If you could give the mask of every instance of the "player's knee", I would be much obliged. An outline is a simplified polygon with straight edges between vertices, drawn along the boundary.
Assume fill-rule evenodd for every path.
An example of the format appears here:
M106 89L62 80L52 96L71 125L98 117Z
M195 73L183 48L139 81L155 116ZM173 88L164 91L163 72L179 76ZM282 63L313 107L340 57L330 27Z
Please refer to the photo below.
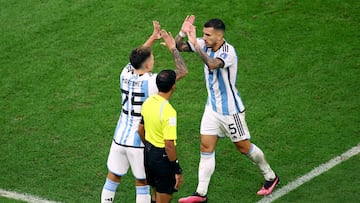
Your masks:
M210 153L214 151L215 149L216 144L217 142L217 138L218 140L217 136L213 136L201 135L201 139L200 150L201 152L205 152Z
M203 152L205 152L210 153L214 151L214 147L201 143L200 147L200 151Z
M251 142L248 140L244 140L236 143L234 143L236 147L239 152L245 155L247 155L251 149Z
M250 149L240 147L239 149L238 147L238 151L243 154L245 155L248 154L249 150Z
M114 182L118 182L117 183L121 181L121 176L116 175L109 171L107 177L109 179Z

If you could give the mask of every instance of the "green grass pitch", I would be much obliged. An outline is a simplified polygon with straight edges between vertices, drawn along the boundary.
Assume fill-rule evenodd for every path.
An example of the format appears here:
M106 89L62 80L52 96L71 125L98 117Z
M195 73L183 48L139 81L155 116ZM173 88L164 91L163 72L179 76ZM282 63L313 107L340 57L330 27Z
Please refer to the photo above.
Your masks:
M202 25L208 18L222 18L227 26L225 39L237 49L239 60L237 85L247 109L247 122L252 135L252 141L263 149L270 164L280 177L282 186L356 145L360 142L360 2L353 0L291 0L217 1L213 0L195 1L184 0L114 1L91 0L85 1L57 0L0 0L0 159L0 188L34 195L62 202L99 202L102 187L107 173L106 160L120 110L119 73L128 60L131 49L143 43L152 32L152 20L158 20L162 27L176 35L186 15L193 13L196 17L197 35L201 36ZM184 185L174 196L174 203L179 198L190 194L196 189L199 154L199 126L206 99L206 93L201 59L195 54L182 53L189 70L188 76L179 82L171 102L178 112L178 153L184 172ZM216 170L212 178L208 195L211 202L255 202L261 199L256 193L263 181L259 171L248 159L237 152L229 139L220 139L216 151ZM276 201L278 202L357 202L360 198L359 192L360 187L359 174L360 157L359 154ZM130 172L123 179L116 196L116 202L134 202L135 193L133 177ZM172 57L166 48L157 43L153 47L155 58L155 72L167 68L174 68ZM18 202L1 197L0 202Z

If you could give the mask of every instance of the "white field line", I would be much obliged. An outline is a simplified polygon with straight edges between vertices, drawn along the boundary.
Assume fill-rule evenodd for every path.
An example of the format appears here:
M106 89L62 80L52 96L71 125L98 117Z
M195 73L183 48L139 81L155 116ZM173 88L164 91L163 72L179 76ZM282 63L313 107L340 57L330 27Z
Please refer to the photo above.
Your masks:
M360 142L358 145L345 152L339 156L338 156L323 164L322 164L308 173L304 175L289 183L283 187L273 192L272 194L261 199L258 203L268 203L272 202L281 197L285 195L291 191L297 188L303 184L309 181L315 177L329 170L335 166L348 159L360 153Z
M43 199L39 197L28 194L22 194L17 192L4 190L0 188L0 196L5 197L11 199L19 200L24 201L31 203L60 203L58 202L51 201L44 199Z
M332 159L326 163L322 164L308 173L289 183L285 186L277 190L270 195L262 199L257 203L268 203L272 202L281 197L317 176L329 170L335 166L348 159L360 153L360 142L358 145L352 148L341 155L336 157ZM24 201L31 203L60 203L56 202L47 200L34 196L27 194L23 194L12 191L7 191L0 188L0 195L7 198L19 200Z

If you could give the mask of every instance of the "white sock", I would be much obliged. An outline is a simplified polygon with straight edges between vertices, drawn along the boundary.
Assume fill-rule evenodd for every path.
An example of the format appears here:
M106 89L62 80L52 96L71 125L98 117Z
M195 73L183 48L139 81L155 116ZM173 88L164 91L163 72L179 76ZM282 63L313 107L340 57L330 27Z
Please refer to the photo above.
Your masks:
M101 198L101 203L112 203L114 200L116 190L119 184L119 183L111 181L111 180L107 178L102 191Z
M260 169L264 177L264 179L268 181L271 180L275 179L276 176L274 172L271 168L267 161L266 160L263 151L254 144L252 144L252 147L247 155Z
M136 203L150 203L151 201L150 190L150 186L148 185L144 186L136 186Z
M212 175L215 169L215 152L209 153L201 152L200 159L198 175L198 179L199 181L198 186L196 192L201 195L204 196L207 194L208 188L210 181Z

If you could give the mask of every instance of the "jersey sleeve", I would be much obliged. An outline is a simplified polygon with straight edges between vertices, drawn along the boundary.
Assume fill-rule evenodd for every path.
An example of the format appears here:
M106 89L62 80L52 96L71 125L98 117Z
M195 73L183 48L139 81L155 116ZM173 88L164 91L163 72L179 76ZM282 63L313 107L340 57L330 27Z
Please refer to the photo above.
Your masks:
M169 103L166 103L168 104L164 106L162 121L162 127L164 138L164 140L176 140L177 138L177 113Z
M226 45L227 47L226 49L222 49L222 52L219 54L217 58L218 58L224 62L224 68L227 68L232 66L235 62L235 60L237 60L236 54L234 48L228 45Z
M127 65L126 64L122 70L120 75L122 76L132 71L133 69L133 68L129 62Z
M154 94L158 93L158 89L156 85L156 78L157 74L151 74L151 77L150 75L148 82L149 80L149 86L148 84L149 92L149 96L153 95Z

